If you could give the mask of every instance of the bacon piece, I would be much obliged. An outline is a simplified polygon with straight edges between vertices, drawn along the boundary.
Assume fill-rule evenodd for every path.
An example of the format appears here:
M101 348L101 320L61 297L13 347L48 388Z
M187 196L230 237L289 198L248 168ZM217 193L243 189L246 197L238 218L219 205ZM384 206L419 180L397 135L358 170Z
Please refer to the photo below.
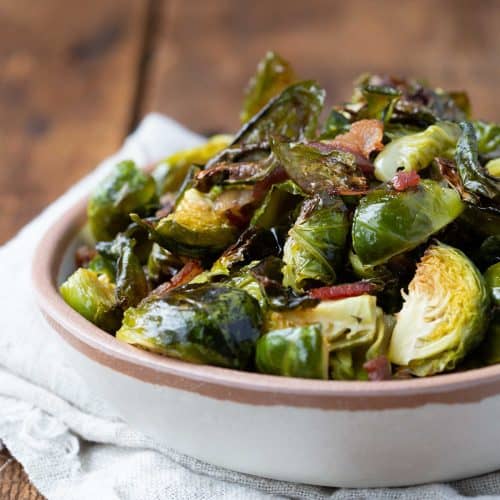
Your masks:
M360 120L352 124L350 129L347 133L336 136L333 140L323 141L339 149L350 148L347 150L368 160L371 152L376 151L381 151L384 146L382 142L384 129L382 121L370 119L371 120Z
M309 295L313 298L321 300L335 300L367 294L372 294L380 289L375 283L365 281L361 281L357 282L316 288L309 291Z
M363 363L363 367L368 373L368 377L370 381L374 381L391 380L391 365L389 361L386 356L382 355Z
M96 250L86 245L83 245L78 247L75 253L75 262L77 267L86 267L89 263L97 254Z
M150 296L152 295L161 297L171 290L180 286L190 281L203 272L203 268L200 263L196 260L188 260L185 264L172 278L170 281L163 283L153 290L149 295Z
M277 184L286 181L289 177L285 169L280 165L272 170L265 178L255 184L253 188L253 192L255 200L257 201L263 198L267 193L269 189L273 184Z
M408 172L398 172L392 179L392 183L395 190L400 192L408 189L409 188L418 186L420 181L420 177L417 172L413 171Z

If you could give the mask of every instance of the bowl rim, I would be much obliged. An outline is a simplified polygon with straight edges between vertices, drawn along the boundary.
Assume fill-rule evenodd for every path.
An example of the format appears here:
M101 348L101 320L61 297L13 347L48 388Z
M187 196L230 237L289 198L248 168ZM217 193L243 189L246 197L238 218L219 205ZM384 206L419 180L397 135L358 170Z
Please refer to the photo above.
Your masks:
M148 352L119 341L87 320L65 303L58 291L57 278L62 259L68 246L85 224L87 195L51 224L37 244L31 266L32 283L38 305L50 325L71 345L85 356L102 365L142 381L189 391L213 398L255 405L284 405L310 408L360 410L418 407L430 403L453 404L474 402L500 394L500 364L456 373L445 374L428 378L371 382L356 381L314 380L275 376L205 365L194 364Z

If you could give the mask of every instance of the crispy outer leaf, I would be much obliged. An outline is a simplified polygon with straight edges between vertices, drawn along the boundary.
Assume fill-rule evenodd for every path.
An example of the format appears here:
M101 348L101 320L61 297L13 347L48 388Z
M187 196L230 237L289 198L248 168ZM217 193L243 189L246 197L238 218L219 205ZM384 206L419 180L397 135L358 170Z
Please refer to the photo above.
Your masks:
M366 192L368 185L367 180L357 165L355 156L353 154L333 149L329 145L321 143L295 143L273 142L272 149L292 180L308 194L325 193L330 195L341 194L354 194Z
M246 122L262 108L270 99L274 97L296 80L294 72L290 64L274 52L268 52L258 65L256 74L250 81L247 88L242 110L240 117L242 124Z
M270 100L266 106L241 128L233 142L232 147L253 144L269 143L272 136L279 136L294 141L313 137L316 132L318 121L318 117L323 107L325 92L315 81L302 81L289 86L281 94Z
M455 159L458 172L465 190L474 195L479 195L491 199L499 198L500 190L500 179L488 175L487 172L481 165L478 158L478 144L474 127L470 122L460 122L461 134L456 145Z

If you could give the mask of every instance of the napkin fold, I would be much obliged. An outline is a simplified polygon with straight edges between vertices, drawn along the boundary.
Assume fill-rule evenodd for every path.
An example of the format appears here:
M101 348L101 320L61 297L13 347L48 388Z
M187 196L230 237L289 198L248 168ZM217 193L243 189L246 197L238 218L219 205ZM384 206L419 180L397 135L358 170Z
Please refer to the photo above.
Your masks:
M0 249L0 439L23 466L34 484L48 499L81 500L96 498L105 500L170 499L242 499L289 498L320 499L456 499L474 496L483 499L500 498L500 472L446 484L435 484L406 488L361 490L325 488L270 480L234 472L210 465L180 454L130 428L105 402L98 399L89 391L84 380L67 364L55 333L46 325L35 304L30 279L30 269L36 245L47 228L80 198L86 194L121 159L133 159L143 167L176 151L199 144L204 140L170 119L156 113L146 116L137 130L127 139L119 152L102 163L98 168L51 205Z

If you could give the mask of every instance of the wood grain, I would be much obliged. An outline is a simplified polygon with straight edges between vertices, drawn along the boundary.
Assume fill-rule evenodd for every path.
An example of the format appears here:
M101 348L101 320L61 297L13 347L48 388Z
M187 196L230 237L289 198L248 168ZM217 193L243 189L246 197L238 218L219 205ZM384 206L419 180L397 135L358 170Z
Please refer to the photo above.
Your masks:
M29 480L21 465L12 458L6 449L0 450L0 499L5 500L43 500L44 498L29 481Z
M64 0L46 0L39 2L24 0L1 0L0 6L0 156L2 163L0 170L0 242L4 241L45 206L118 147L129 129L141 59L147 2L140 0L87 0L83 2L68 2Z
M199 132L232 131L238 126L238 115L244 86L253 72L257 62L267 50L274 49L291 61L299 74L306 78L315 78L327 89L329 103L340 102L350 97L352 80L365 71L424 77L436 85L456 89L468 89L476 115L500 122L500 101L497 97L500 74L500 31L498 27L500 4L494 0L408 0L404 2L397 0L374 1L314 0L307 1L274 0L248 3L225 0L205 2L189 2L175 0L167 2L160 25L150 84L144 99L144 111L155 109L167 113Z

